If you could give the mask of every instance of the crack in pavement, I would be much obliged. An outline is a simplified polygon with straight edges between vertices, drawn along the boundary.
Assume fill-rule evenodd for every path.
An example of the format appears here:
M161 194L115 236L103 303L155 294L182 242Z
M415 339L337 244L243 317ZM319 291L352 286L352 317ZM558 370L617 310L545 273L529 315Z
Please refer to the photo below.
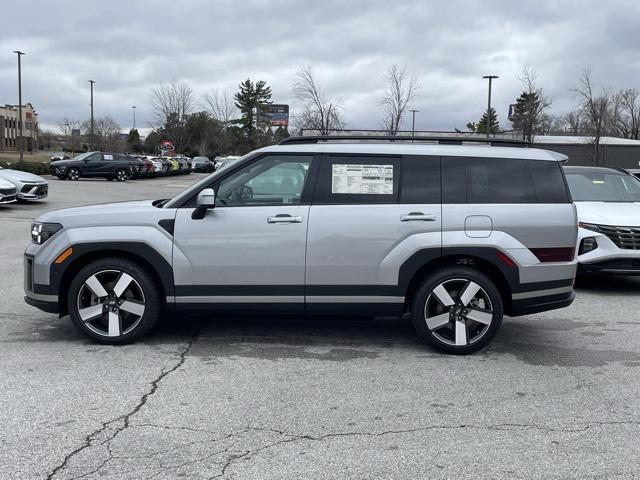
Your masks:
M119 435L119 434L130 426L130 421L131 417L138 413L142 407L146 404L149 398L155 394L161 381L169 375L179 369L185 363L186 358L204 325L203 323L194 329L186 346L180 353L178 362L172 367L168 369L163 369L159 375L150 383L151 387L148 391L141 396L137 404L129 412L118 417L102 423L100 427L87 435L82 445L66 454L62 462L58 465L47 475L46 479L51 480L60 472L65 469L71 460L77 455L85 450L94 446L94 440L101 434L114 424L122 422L109 437L97 444L97 446L106 444L110 452L109 443ZM96 469L92 472L86 473L76 478L81 478L96 472L114 457L110 454L108 458Z

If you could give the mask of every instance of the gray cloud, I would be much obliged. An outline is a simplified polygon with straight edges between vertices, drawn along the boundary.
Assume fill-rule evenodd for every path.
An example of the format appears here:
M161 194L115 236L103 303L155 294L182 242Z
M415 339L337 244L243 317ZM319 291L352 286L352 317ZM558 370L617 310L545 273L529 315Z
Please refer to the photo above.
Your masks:
M636 34L640 18L640 4L629 0L602 2L584 0L520 2L509 1L344 1L328 0L310 3L291 0L268 1L121 1L39 1L2 6L3 34L0 40L0 103L15 103L16 92L15 49L24 50L24 98L39 108L41 123L52 125L64 116L82 119L88 118L89 89L87 79L96 79L96 114L110 114L126 129L131 123L131 105L136 105L139 127L153 120L149 105L149 90L164 80L186 80L200 93L213 87L232 91L246 77L266 79L273 89L275 101L292 103L290 89L297 68L306 64L313 65L327 94L342 99L349 128L376 128L381 120L377 104L384 88L383 71L394 62L405 66L423 85L413 106L421 111L417 118L418 129L449 130L477 119L485 108L486 84L480 77L488 72L500 75L494 86L494 103L504 126L508 104L519 94L520 85L517 76L525 62L539 71L539 84L554 98L553 112L559 115L573 106L571 91L583 66L591 65L596 84L615 88L640 87L640 46Z

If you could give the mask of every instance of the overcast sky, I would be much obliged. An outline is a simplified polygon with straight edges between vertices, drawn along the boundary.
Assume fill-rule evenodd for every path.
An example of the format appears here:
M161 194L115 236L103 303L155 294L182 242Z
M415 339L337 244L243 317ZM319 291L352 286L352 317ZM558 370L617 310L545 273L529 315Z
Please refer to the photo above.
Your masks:
M553 114L562 114L574 106L571 91L584 65L590 65L596 85L616 88L640 86L640 4L637 0L581 1L574 0L434 1L324 0L320 2L232 0L65 1L33 0L26 2L2 2L0 45L0 104L17 102L16 57L12 50L23 50L23 100L36 106L42 126L54 126L63 116L83 120L89 117L89 79L95 80L95 116L111 115L127 130L131 125L131 105L137 105L137 127L148 127L154 120L149 104L150 90L162 81L179 80L190 82L198 96L209 88L233 91L244 78L265 79L272 88L275 103L292 103L290 89L298 67L312 64L327 95L341 100L348 128L377 128L380 124L379 100L385 87L382 74L393 63L406 66L422 85L412 107L418 109L416 129L447 131L478 119L486 105L487 86L481 75L497 74L492 97L502 126L507 127L507 109L521 91L518 76L525 63L538 70L540 86L553 98Z

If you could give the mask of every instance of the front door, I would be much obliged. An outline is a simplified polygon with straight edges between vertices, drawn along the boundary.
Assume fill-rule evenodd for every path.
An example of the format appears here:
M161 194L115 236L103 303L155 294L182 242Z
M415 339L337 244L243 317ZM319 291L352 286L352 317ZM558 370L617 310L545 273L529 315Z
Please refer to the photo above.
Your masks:
M192 219L193 208L180 208L176 216L173 258L176 304L192 308L198 306L227 310L237 308L244 310L254 307L260 311L284 311L301 314L304 310L304 296L306 237L311 189L308 179L314 156L273 154L262 157L231 172L212 186L216 192L216 206L207 213L203 219Z

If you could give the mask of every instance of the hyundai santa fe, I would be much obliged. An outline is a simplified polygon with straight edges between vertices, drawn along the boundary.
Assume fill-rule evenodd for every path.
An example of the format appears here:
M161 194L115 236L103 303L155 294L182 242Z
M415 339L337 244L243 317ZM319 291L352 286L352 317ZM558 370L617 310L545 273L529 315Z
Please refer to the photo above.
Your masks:
M297 137L251 153L169 200L138 201L72 208L42 215L34 222L25 256L25 301L49 313L68 314L78 330L97 342L119 344L133 341L150 331L162 310L313 315L410 315L418 335L431 346L448 353L467 354L482 348L494 338L505 315L516 316L569 306L574 299L575 253L577 234L576 214L560 163L567 157L554 152L530 148L515 142L493 140L488 144L465 140L381 143L355 137Z

